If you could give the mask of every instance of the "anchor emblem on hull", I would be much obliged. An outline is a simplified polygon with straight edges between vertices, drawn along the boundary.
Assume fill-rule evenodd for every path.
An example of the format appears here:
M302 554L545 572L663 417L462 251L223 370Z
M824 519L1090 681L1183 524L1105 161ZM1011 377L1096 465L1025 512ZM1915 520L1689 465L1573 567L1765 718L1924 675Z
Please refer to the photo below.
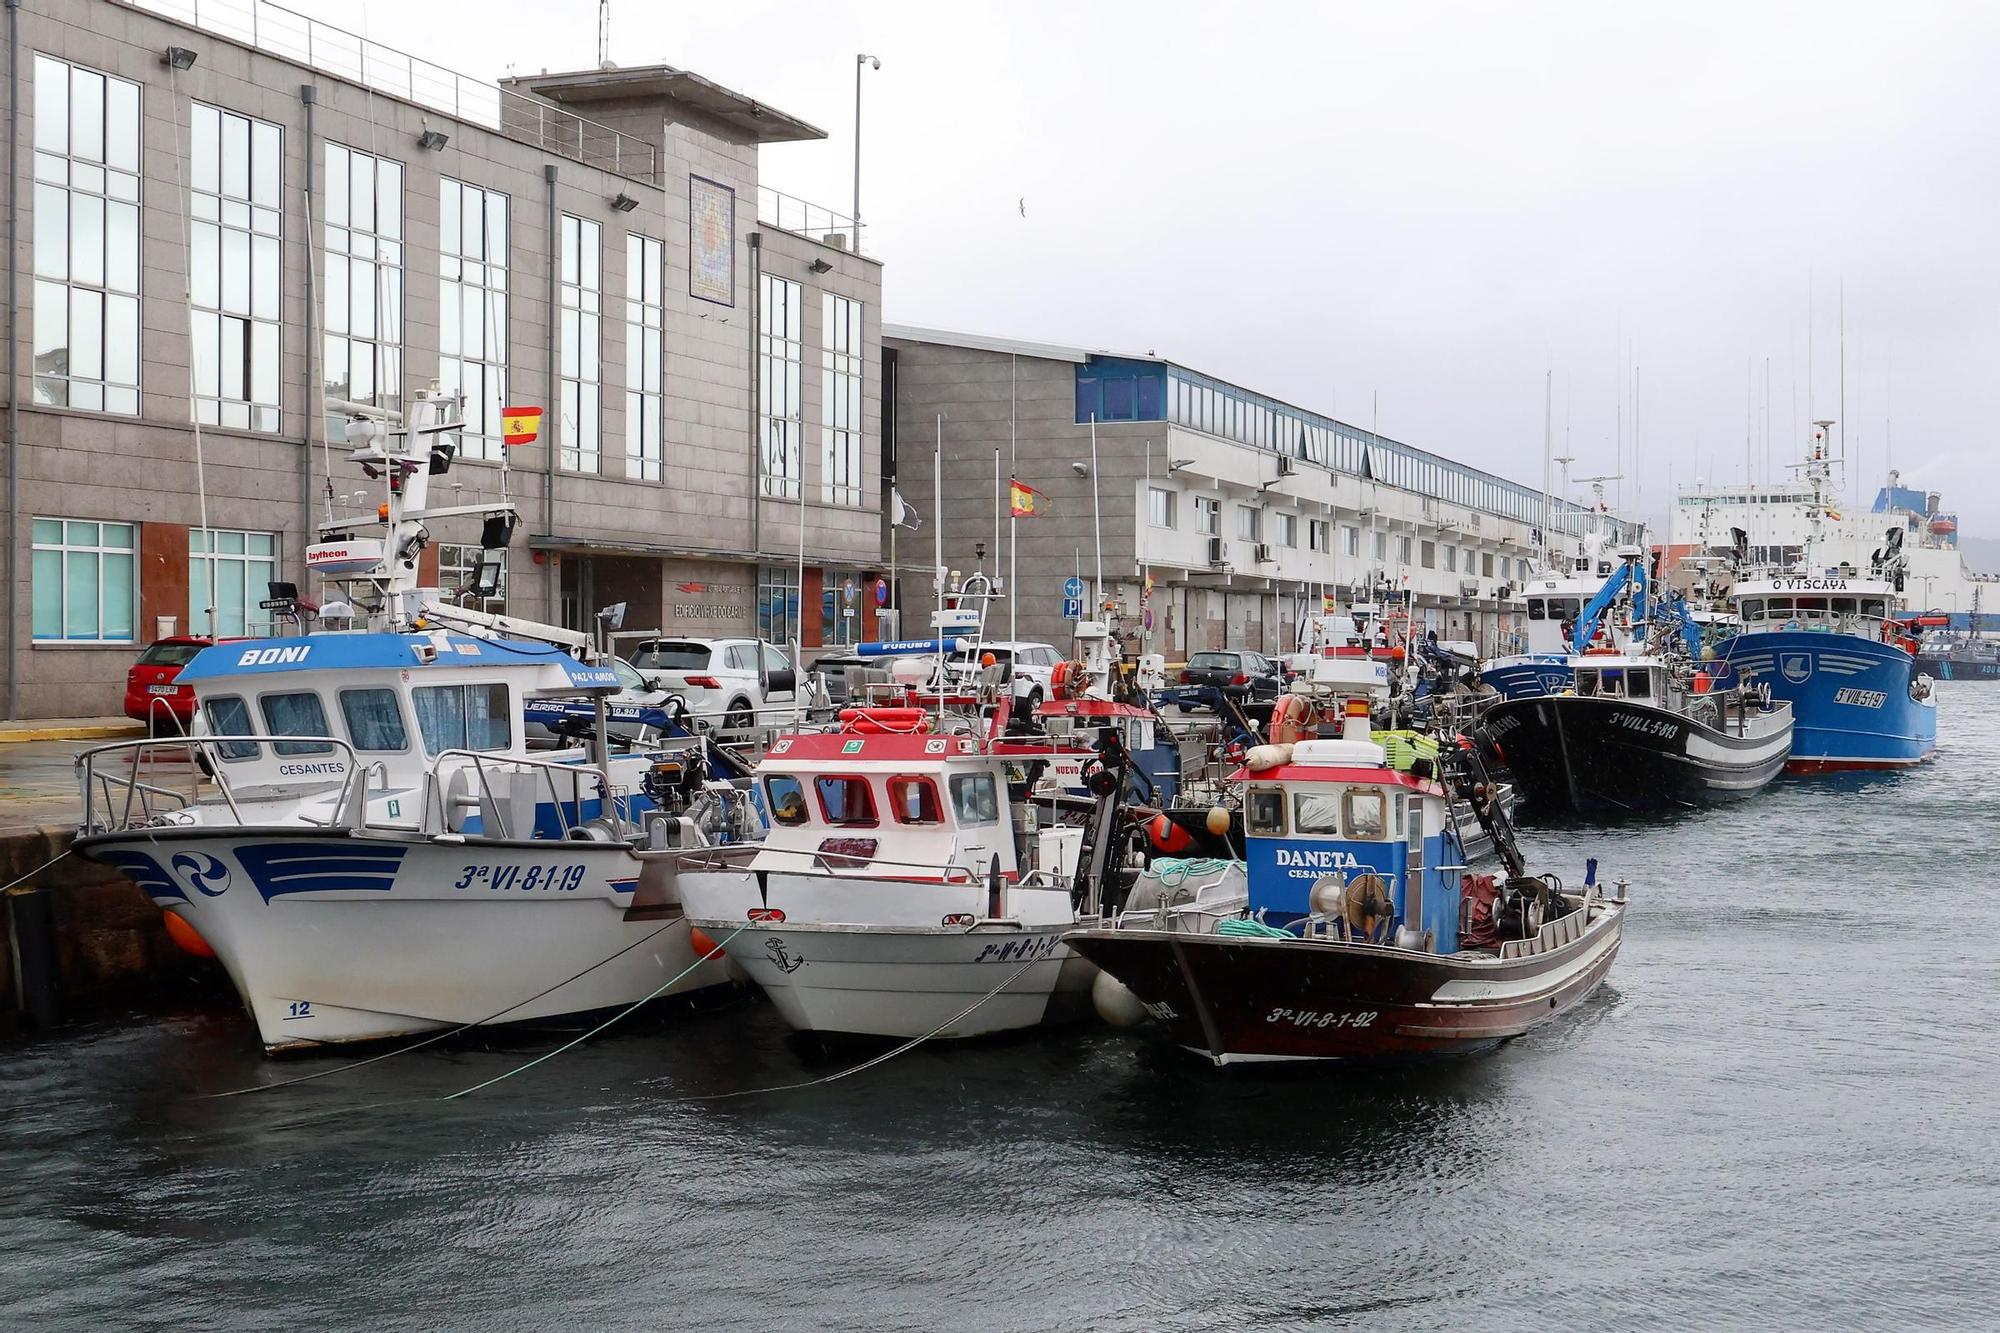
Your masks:
M790 974L806 964L806 960L801 956L790 955L781 938L771 937L766 940L766 952L771 961L785 974Z

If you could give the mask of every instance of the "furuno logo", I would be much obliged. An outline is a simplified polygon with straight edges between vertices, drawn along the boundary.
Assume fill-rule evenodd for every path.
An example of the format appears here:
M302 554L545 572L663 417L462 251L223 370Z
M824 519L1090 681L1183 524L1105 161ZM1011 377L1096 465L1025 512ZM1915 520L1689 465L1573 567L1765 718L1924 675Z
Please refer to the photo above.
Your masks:
M231 873L227 865L208 853L182 852L172 857L168 865L197 892L207 897L218 897L231 885Z
M310 645L291 646L244 650L238 660L238 666L256 666L304 662L310 651Z
M1811 677L1813 670L1811 657L1804 653L1781 654L1779 665L1784 678L1794 683L1802 683Z

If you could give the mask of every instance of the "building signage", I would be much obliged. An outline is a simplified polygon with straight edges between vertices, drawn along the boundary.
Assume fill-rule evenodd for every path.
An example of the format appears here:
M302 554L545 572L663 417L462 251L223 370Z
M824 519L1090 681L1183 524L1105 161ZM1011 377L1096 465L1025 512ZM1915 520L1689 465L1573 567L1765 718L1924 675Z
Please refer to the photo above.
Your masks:
M734 305L734 244L735 198L732 188L697 176L689 176L688 242L690 295L724 305Z

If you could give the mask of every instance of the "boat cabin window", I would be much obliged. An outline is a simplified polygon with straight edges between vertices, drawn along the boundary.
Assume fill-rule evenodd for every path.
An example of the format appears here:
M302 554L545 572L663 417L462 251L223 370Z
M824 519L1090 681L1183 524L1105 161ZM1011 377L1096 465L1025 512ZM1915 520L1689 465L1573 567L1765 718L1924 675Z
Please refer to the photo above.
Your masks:
M1575 693L1580 696L1593 696L1599 694L1599 679L1597 671L1580 669L1575 672Z
M222 696L208 699L204 706L210 733L218 735L252 735L256 730L249 710L242 697ZM224 760L230 761L254 758L261 748L253 742L239 741L211 746Z
M1766 603L1764 598L1746 598L1742 601L1740 609L1741 615L1744 620L1760 619L1763 615Z
M997 822L1000 816L996 789L992 775L987 773L954 775L950 780L951 793L958 820L962 824L981 824Z
M435 755L451 749L486 751L507 748L511 743L511 724L507 686L499 684L461 684L417 687L412 693L417 720L426 751Z
M1888 601L1884 598L1871 598L1861 598L1861 609L1860 614L1864 617L1876 619L1886 619L1888 615Z
M802 784L797 778L787 775L774 775L765 778L765 790L767 805L772 817L778 824L789 827L802 826L810 821Z
M1410 793L1407 797L1407 846L1412 853L1421 853L1423 840L1423 809L1420 797ZM1398 807L1398 819L1402 819L1400 803Z
M1832 611L1838 616L1851 616L1855 614L1857 609L1857 602L1855 598L1849 597L1833 597L1830 601Z
M1600 672L1600 692L1606 696L1618 696L1624 694L1624 670L1620 668L1606 668Z
M875 827L878 822L873 797L868 781L860 776L822 776L815 779L815 785L823 817L828 824L845 827Z
M1546 604L1543 598L1529 598L1527 604L1527 618L1531 621L1542 621L1546 619Z
M1329 792L1301 791L1294 796L1293 826L1296 833L1338 836L1340 832L1339 817L1339 802L1337 796Z
M1817 616L1824 615L1828 608L1828 599L1824 597L1802 597L1797 600L1797 610L1801 615L1810 614Z
M1651 687L1650 668L1634 667L1627 670L1626 688L1627 696L1636 699L1647 699L1651 697Z
M1283 792L1278 788L1250 788L1246 800L1246 828L1249 833L1260 835L1282 835L1285 831L1285 802Z
M1548 619L1560 621L1572 621L1580 614L1581 600L1577 598L1550 598L1548 602Z
M259 704L268 731L275 736L322 738L328 736L330 729L322 702L316 693L307 691L260 695ZM276 742L272 748L278 755L301 755L327 753L333 749L332 744L324 739Z
M898 777L889 779L888 788L891 807L897 822L905 824L941 824L943 820L941 806L935 784L929 777Z
M1357 840L1382 840L1387 826L1385 793L1378 789L1348 789L1343 799L1347 837Z
M408 738L395 690L386 688L340 690L338 699L349 737L357 750L373 752L399 752L408 749Z

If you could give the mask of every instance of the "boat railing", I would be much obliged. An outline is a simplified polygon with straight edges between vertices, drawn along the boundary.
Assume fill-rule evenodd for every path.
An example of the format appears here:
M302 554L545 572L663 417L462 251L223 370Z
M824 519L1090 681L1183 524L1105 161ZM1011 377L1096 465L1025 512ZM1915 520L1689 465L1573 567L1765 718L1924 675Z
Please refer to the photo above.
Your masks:
M682 869L724 869L746 852L767 852L802 858L810 862L813 868L781 871L787 875L851 880L854 870L922 872L923 879L937 875L939 882L950 885L967 885L982 882L985 873L954 863L894 861L852 853L826 852L811 848L775 848L759 843L740 843L685 848L673 853Z
M428 835L460 832L451 817L463 808L481 811L483 835L505 839L534 837L533 828L518 833L508 825L507 812L513 793L496 793L493 779L499 774L532 770L540 779L535 806L538 815L541 805L540 792L545 790L557 820L558 838L565 840L589 822L583 810L587 786L595 789L599 818L609 818L621 829L632 823L631 790L608 784L601 770L586 764L541 759L518 754L455 748L439 752L424 776L422 831ZM459 773L470 773L478 791L453 795L451 783ZM490 812L496 827L484 828L485 812Z
M337 822L344 822L352 802L354 784L365 772L351 743L336 737L275 736L247 734L151 737L110 743L85 750L76 760L83 806L81 827L88 831L118 831L153 824L164 816L202 803L201 776L205 771L237 827L248 824L226 766L247 756L237 747L310 746L315 754L337 749L345 760L338 780L339 794L334 804ZM185 792L144 780L142 774L162 766L159 756L171 752L183 753L188 780Z

